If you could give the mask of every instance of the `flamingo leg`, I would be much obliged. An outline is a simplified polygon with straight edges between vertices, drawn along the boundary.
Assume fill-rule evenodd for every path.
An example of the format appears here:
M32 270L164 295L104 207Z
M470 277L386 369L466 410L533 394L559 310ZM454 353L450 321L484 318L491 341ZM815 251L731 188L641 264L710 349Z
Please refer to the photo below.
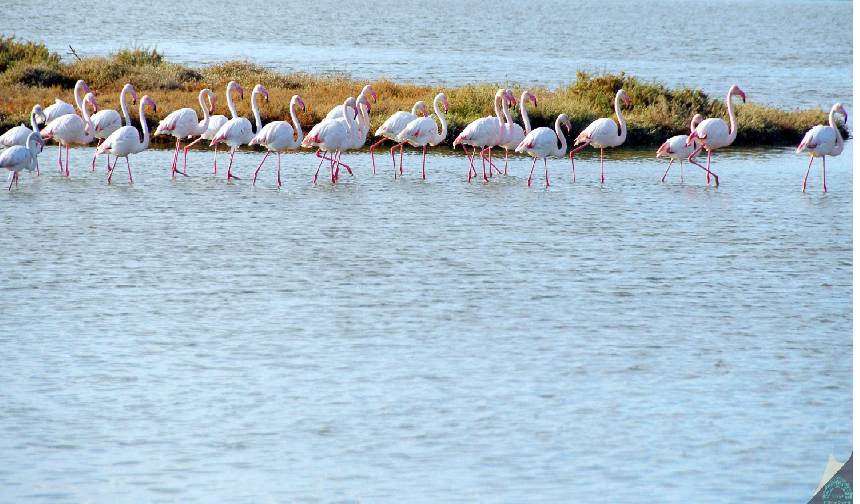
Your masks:
M664 183L667 175L671 167L674 160L670 158L670 161L666 170L664 173L660 181Z
M600 150L600 155L601 175L601 184L605 183L604 170L604 150L602 147Z
M98 149L104 140L105 139L98 139L97 146L92 159L92 163L91 172L94 173L95 169L95 164L98 153Z
M217 151L218 147L216 143L213 158L213 175L217 175Z
M65 167L65 176L68 177L69 175L69 146L70 145L66 144L66 148Z
M258 174L261 168L268 156L270 152L268 151L267 151L254 173L252 184L253 185L255 185Z
M133 184L133 180L132 173L128 156L126 156L127 167L129 179L129 184Z
M405 142L404 142L400 144L400 163L399 167L400 175L403 176L403 164L404 146Z
M189 149L189 145L184 146L183 151L184 158L183 165L183 171L182 175L187 177L187 153Z
M178 137L176 141L175 147L172 165L171 168L171 178L175 177L177 165L179 149L180 145L180 140Z
M40 176L40 171L39 166L38 159L36 159L35 164L36 168L36 172L37 176Z
M425 144L423 147L422 168L422 180L426 180L426 174L425 169L426 157L427 147Z
M699 154L703 148L703 146L699 146L690 156L689 155L687 160L694 165L699 167L707 172L708 174L713 176L715 180L717 187L719 184L719 180L717 175L710 171L709 167L704 166L694 160L695 156Z
M113 167L110 167L108 171L107 183L110 185L111 184L113 171L117 162L118 162L118 158L116 156L115 158Z
M529 187L531 186L532 176L535 166L537 158L535 157L533 158L533 162L527 181L527 186Z
M719 183L719 181L716 175L712 173L710 167L711 167L711 163L712 151L708 150L707 163L707 169L708 175L713 175L713 176L715 180L715 187L718 187Z
M62 145L58 143L58 158L59 174L63 174L62 153Z
M465 154L470 163L469 174L469 178L471 181L471 177L473 172L477 175L476 170L474 166L474 147L471 155L470 155L465 144L461 144L463 148Z
M826 179L826 156L822 156L823 182L823 192L827 192Z
M317 181L317 178L323 162L324 161L324 157L320 155L320 150L318 150L315 154L319 159L320 157L320 162L313 178L313 184L315 185Z
M392 162L394 173L394 178L397 179L397 164L395 154L395 150L399 147L401 147L401 164L400 173L402 176L402 147L405 142L401 142L391 147L390 152L392 158Z
M372 161L372 174L375 175L376 173L375 161L374 152L376 148L380 145L385 142L386 138L384 137L378 141L374 143L370 146L370 153Z
M336 151L332 156L330 162L330 177L332 184L336 184L336 178L335 169L336 159L339 151Z
M282 153L278 152L278 165L277 178L278 188L280 189L282 184L281 183L281 154Z
M235 147L230 149L230 161L228 166L227 175L227 179L228 181L234 179L238 179L240 178L232 175L231 170L233 162L236 149Z
M684 181L684 174L683 159L681 159L679 160L680 170L680 180L682 184Z
M508 174L508 160L509 152L508 148L505 148L505 156L504 175L507 176Z
M549 185L548 175L547 160L548 159L544 158L545 170L545 183L546 183L545 187L548 188L550 184Z
M7 190L10 191L12 186L15 181L15 175L18 173L14 172L11 172L9 178L8 176L9 184Z
M487 175L486 163L486 159L483 155L483 150L480 155L482 162L483 177L485 182L486 182L490 181Z
M812 163L813 165L814 157L810 155L810 160L808 166L808 168L803 180L802 191L803 192L807 191L806 190L808 175L809 175L811 168Z

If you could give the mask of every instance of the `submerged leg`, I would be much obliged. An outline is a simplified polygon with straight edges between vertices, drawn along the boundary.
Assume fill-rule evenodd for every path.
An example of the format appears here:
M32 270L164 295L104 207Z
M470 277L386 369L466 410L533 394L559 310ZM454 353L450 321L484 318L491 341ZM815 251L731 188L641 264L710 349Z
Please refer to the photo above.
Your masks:
M254 173L252 184L253 185L255 185L258 174L261 168L268 156L270 152L268 151L267 151Z
M548 159L544 158L545 170L545 187L548 188L550 184L549 185L548 175L547 160Z
M65 168L65 176L68 177L69 175L69 146L67 143L66 147Z
M810 172L811 168L811 166L814 160L814 156L810 156L810 160L808 166L808 168L803 180L802 188L802 192L805 192L806 190L808 176Z
M422 180L426 180L426 174L425 167L426 159L427 145L423 146L422 169Z
M282 153L278 152L278 159L277 178L278 188L280 189L282 184L281 181L281 154Z
M823 180L823 192L827 192L826 179L826 156L822 156L822 161L823 177L822 182Z
M95 164L98 153L98 149L104 140L99 138L96 147L96 149L93 156L91 166L91 172L94 173L95 169Z
M604 170L604 150L602 147L600 150L600 158L601 178L601 184L605 183Z
M378 141L374 143L370 146L370 153L372 161L372 174L375 175L376 173L375 161L374 152L376 148L380 145L385 142L386 138L384 137Z
M664 173L664 174L661 179L661 182L665 182L666 177L671 167L674 160L670 158L670 161L666 170Z
M533 162L527 181L527 186L529 187L531 186L532 176L535 166L537 158L533 158Z
M129 179L129 184L133 184L133 180L132 173L128 156L126 156L127 167Z
M687 160L692 164L699 167L708 173L709 176L712 175L716 181L717 187L719 184L719 180L716 174L712 173L708 167L706 167L695 161L695 156L699 154L703 147L699 146L690 156L689 155Z
M319 148L315 154L315 155L320 158L320 162L313 178L313 184L315 185L317 181L318 175L324 160L323 156L320 153L320 152Z
M227 175L227 179L228 181L234 179L238 179L240 178L232 175L231 170L233 162L236 149L235 147L230 149L230 161L228 166Z

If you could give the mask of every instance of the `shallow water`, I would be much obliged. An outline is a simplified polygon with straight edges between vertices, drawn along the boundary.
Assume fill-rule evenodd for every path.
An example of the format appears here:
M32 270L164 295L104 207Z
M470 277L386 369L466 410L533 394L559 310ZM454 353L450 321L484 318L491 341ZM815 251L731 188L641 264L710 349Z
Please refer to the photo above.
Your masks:
M190 179L168 180L169 151L150 151L133 158L136 183L129 188L120 169L111 187L88 170L90 150L72 150L72 177L57 177L53 146L42 155L43 177L23 177L20 187L2 198L0 280L5 299L0 330L0 485L3 502L133 502L446 501L586 502L605 494L614 502L802 502L811 496L830 453L844 460L851 452L852 147L829 163L827 195L815 170L807 195L798 190L807 162L789 150L733 151L715 157L720 189L705 187L702 171L687 166L685 182L658 183L665 165L646 153L610 152L605 186L595 183L599 165L590 153L578 165L575 185L565 162L551 161L551 189L525 188L526 158L511 161L511 175L469 185L462 156L429 156L427 182L418 178L420 157L407 155L407 175L394 182L384 161L372 178L367 153L347 155L357 175L313 187L309 180L316 163L308 154L284 156L285 190L275 191L272 159L254 190L247 178L261 154L238 154L239 183L212 177L208 152L191 153Z
M3 7L2 33L46 42L49 47L67 55L69 43L82 55L100 55L130 45L159 47L170 60L200 65L231 59L245 59L284 71L342 72L360 79L390 78L394 80L449 85L477 82L499 82L554 86L573 82L576 70L626 72L648 80L697 87L722 98L731 84L737 82L754 102L793 108L817 106L827 109L836 101L851 105L852 72L851 2L766 0L753 2L710 0L589 0L573 3L558 1L526 6L519 2L467 2L448 0L429 3L370 3L354 0L274 3L260 0L227 3L151 0L126 9L104 0L92 1L71 12L67 1L47 0L39 2L17 2Z

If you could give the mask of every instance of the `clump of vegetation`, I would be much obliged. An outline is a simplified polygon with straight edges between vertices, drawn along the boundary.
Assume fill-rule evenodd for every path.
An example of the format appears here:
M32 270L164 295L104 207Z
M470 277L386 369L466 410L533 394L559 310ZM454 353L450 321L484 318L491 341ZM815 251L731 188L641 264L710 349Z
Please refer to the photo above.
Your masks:
M96 92L102 106L116 107L115 98L124 84L129 81L143 94L151 95L164 113L183 107L196 106L198 90L206 86L218 94L218 113L227 113L223 92L229 80L235 80L246 88L245 100L236 102L239 113L250 117L249 93L256 83L264 84L270 92L270 102L261 107L264 122L288 117L290 96L301 95L309 109L299 116L305 128L322 119L328 110L359 91L364 84L342 75L313 75L299 72L283 74L247 61L229 61L197 69L169 62L154 48L124 49L106 57L90 57L64 63L58 54L50 51L42 44L17 40L11 37L0 37L0 118L0 131L26 120L33 103L50 104L56 96L71 102L71 88L78 79L84 79ZM574 84L556 89L531 87L538 98L539 107L528 107L533 127L552 126L558 114L567 113L572 121L574 135L596 118L612 116L614 93L623 87L635 103L624 112L628 123L628 144L656 146L671 135L687 132L692 115L697 112L707 116L727 117L723 97L710 97L700 90L685 88L671 89L660 83L643 81L624 73L601 75L578 72ZM755 104L737 106L740 129L736 143L740 145L795 145L810 126L827 121L823 110L787 111ZM447 116L451 140L472 120L494 113L492 99L501 83L488 83L445 88L451 107ZM375 130L388 116L398 110L409 110L415 101L423 100L429 104L439 89L426 85L397 83L387 80L372 82L380 100L373 108L371 130ZM156 138L155 142L171 143L169 139Z

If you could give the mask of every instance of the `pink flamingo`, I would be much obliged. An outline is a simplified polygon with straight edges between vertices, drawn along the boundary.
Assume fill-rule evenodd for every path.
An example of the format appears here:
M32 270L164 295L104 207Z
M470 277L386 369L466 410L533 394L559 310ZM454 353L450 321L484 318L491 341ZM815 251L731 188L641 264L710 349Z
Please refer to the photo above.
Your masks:
M847 112L840 102L831 107L829 115L829 125L817 125L808 131L797 148L796 153L807 153L811 158L803 181L802 192L806 191L807 180L813 161L816 157L821 157L822 161L823 185L823 191L827 193L826 180L826 167L825 160L826 156L837 156L842 153L844 146L844 141L835 120L835 113L843 114L845 125L848 120Z
M657 159L664 153L669 157L670 161L668 166L660 182L665 182L668 173L674 161L678 160L680 164L681 179L683 182L683 160L689 156L695 149L698 145L696 144L689 146L686 143L688 135L676 135L670 138L659 147L656 153ZM698 113L692 117L690 128L691 132L694 132L697 126L704 118Z
M91 121L88 106L92 107L93 111L97 111L97 102L93 93L89 91L82 101L81 110L83 118L75 114L61 116L48 123L41 133L43 140L54 139L58 141L58 162L61 174L63 172L62 159L62 147L64 144L66 151L65 176L69 177L68 158L69 144L88 145L94 138L94 126Z
M148 148L150 141L150 134L145 113L145 107L148 105L152 106L153 112L157 112L157 107L155 101L147 95L144 95L140 101L139 108L139 113L141 128L143 132L143 140L140 139L138 131L134 126L128 125L122 127L112 133L98 148L98 153L112 153L115 158L113 166L109 169L107 181L110 185L112 176L119 158L125 158L127 163L127 167L129 179L129 183L133 184L133 179L128 156L131 154L139 153Z
M571 124L567 114L560 114L556 120L554 130L544 127L540 127L533 130L524 138L516 148L515 151L521 153L526 153L534 158L527 182L528 187L530 187L534 168L538 158L543 158L545 166L545 179L546 187L549 187L548 172L546 157L555 157L560 158L565 156L567 152L567 143L565 135L560 129L563 124L569 133L571 129Z
M358 104L362 97L371 100L373 104L377 103L377 93L373 90L372 86L369 84L363 87L359 94L355 99ZM325 119L335 119L344 117L343 113L344 109L344 105L337 105L328 112Z
M397 137L398 144L391 148L392 160L394 157L394 150L399 146L402 148L403 143L408 143L414 147L422 147L423 152L422 161L422 180L426 180L426 169L425 171L427 146L435 146L442 142L447 136L447 124L444 114L449 110L449 104L445 93L438 93L435 97L433 103L434 111L440 122L440 130L437 130L437 126L435 120L431 117L425 117L417 118L408 124ZM442 105L443 111L440 111L440 104Z
M391 115L376 131L374 137L383 137L379 140L371 145L370 150L374 176L376 173L374 151L377 147L387 140L391 140L396 142L397 137L409 123L418 118L427 116L427 105L422 101L417 101L412 108L411 112L399 111ZM401 158L402 156L402 145L401 147Z
M46 124L64 115L75 115L75 107L72 105L56 97L55 103L49 106L44 109L45 119ZM92 91L84 80L78 80L74 87L74 96L75 104L79 110L82 108L82 101L85 94Z
M345 167L351 172L348 166L340 162L342 151L350 148L354 144L353 131L359 127L356 119L358 112L355 108L355 99L350 97L343 104L344 110L351 110L353 113L347 113L345 118L327 119L314 126L302 141L302 147L307 148L316 146L318 149L315 155L321 159L312 182L316 184L319 171L323 161L327 159L330 163L330 177L333 184L337 182L337 177L335 169L336 165ZM334 153L331 157L325 157L322 152Z
M520 144L527 134L531 132L531 127L527 111L526 103L531 100L536 107L537 105L536 96L526 89L521 95L520 106L520 112L523 123L522 127L513 121L507 107L503 107L503 111L506 119L506 123L503 128L502 136L503 138L500 146L504 148L505 152L505 159L504 174L507 175L509 150L514 150ZM508 89L508 93L512 95L512 90Z
M486 171L486 163L488 159L491 165L490 176L492 176L492 162L491 151L492 147L498 145L501 139L502 130L504 123L500 107L503 100L513 101L513 97L509 95L505 89L498 89L494 99L494 107L495 115L478 119L467 125L454 141L453 146L462 145L470 164L468 179L470 183L473 175L478 176L473 161L476 150L481 147L480 153L484 172L483 177L485 182L489 180ZM466 147L468 145L473 146L473 151L471 157Z
M95 172L95 165L99 144L112 133L120 128L124 117L126 126L131 126L131 121L125 96L130 93L132 98L132 104L137 104L137 94L135 88L128 82L122 89L120 93L120 104L123 116L113 109L103 109L95 113L91 118L95 128L95 137L99 140L92 160L91 171ZM110 169L110 161L108 153L107 164Z
M36 133L37 138L37 142L41 151L44 146L44 142L41 137L39 126L40 122L45 122L45 115L41 105L37 104L31 109L30 120L30 127L25 126L23 123L10 129L0 136L0 148L7 148L15 146L26 147L30 133ZM38 161L36 161L35 169L38 177L39 171Z
M262 128L262 123L259 109L256 97L261 94L267 104L269 96L265 87L258 83L252 90L251 99L252 112L255 118L256 130L253 127L250 121L243 117L239 117L231 119L219 130L211 141L210 146L223 142L231 147L230 154L230 160L227 172L227 181L239 178L232 175L231 170L236 149L242 145L248 144L255 137L255 132L259 132Z
M10 192L13 182L17 188L19 174L23 169L33 170L37 164L37 156L41 150L40 137L39 133L31 131L27 139L25 146L18 145L14 145L0 152L0 169L5 168L10 172L10 182L8 189Z
M198 100L203 116L203 120L199 122L196 110L188 107L173 111L160 121L153 135L170 135L175 137L176 141L170 177L174 177L178 171L178 157L181 140L188 137L202 135L207 132L211 118L210 114L214 111L215 93L205 87L198 93ZM191 144L183 148L184 165L182 175L187 176L187 152Z
M710 170L712 151L714 150L731 145L737 137L738 127L731 96L739 96L745 104L746 98L745 93L736 85L732 85L728 93L726 99L730 125L720 118L709 118L702 121L688 137L687 144L692 145L697 138L701 144L687 157L688 161L706 171L708 185L710 181L710 176L714 177L716 187L719 187L719 177ZM693 160L699 154L703 148L707 151L707 167Z
M632 102L630 98L623 89L619 89L615 96L614 107L615 113L618 119L618 125L610 118L601 118L594 121L577 136L574 142L574 146L582 144L579 148L574 148L570 153L570 157L574 182L575 176L574 155L578 152L590 145L600 149L601 185L605 182L604 171L604 148L620 146L626 140L627 132L627 126L621 108L622 100L626 106L630 106Z
M189 149L194 145L203 140L212 140L220 129L228 122L228 118L223 115L210 115L210 118L207 129L198 138L187 145L185 149ZM230 92L232 91L240 93L240 99L243 99L244 91L242 87L235 81L230 81L226 87L227 104L232 118L237 118L238 114ZM214 112L217 100L215 94L208 97L210 114ZM218 147L216 143L214 148L213 163L213 175L217 174L217 151ZM204 126L201 119L200 126Z
M258 173L270 153L276 152L278 156L278 165L277 177L278 187L281 188L281 153L300 147L303 136L302 128L295 109L300 108L303 112L307 109L302 99L297 95L293 95L290 102L289 110L293 125L286 121L273 121L265 125L248 145L263 145L267 150L266 154L254 173L253 185L255 185Z

